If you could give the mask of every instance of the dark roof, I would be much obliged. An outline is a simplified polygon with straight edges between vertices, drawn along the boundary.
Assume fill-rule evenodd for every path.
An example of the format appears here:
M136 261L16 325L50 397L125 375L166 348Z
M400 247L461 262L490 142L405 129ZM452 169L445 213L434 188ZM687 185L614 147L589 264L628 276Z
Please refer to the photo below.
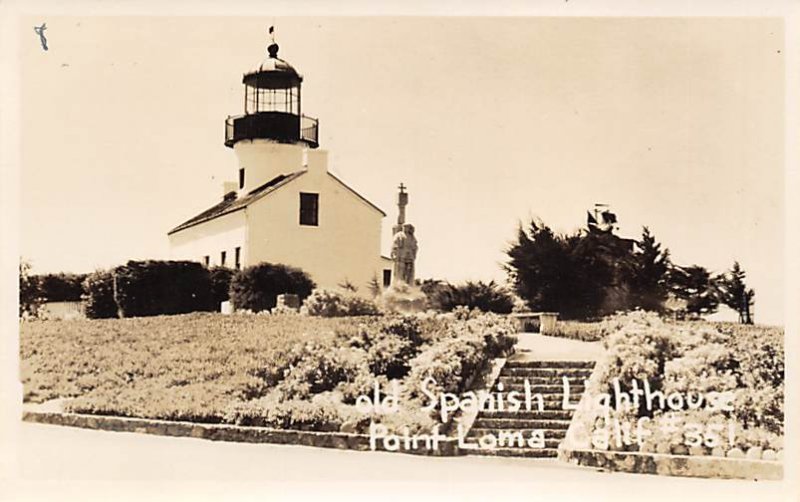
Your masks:
M287 175L279 175L249 192L244 196L240 198L236 198L232 196L235 192L228 193L221 202L204 211L174 228L167 233L169 235L185 229L221 216L244 208L253 202L270 193L300 176L306 172L304 169Z

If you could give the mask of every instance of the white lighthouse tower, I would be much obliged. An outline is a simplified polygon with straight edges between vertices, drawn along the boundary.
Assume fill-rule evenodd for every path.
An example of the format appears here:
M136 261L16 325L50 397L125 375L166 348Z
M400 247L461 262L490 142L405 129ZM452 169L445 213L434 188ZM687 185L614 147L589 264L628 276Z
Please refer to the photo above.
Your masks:
M238 190L240 194L246 193L281 174L295 171L306 166L306 162L324 161L324 153L308 156L308 150L318 148L318 120L302 114L301 86L303 78L290 64L278 57L279 46L273 41L267 48L268 54L265 60L254 70L242 76L245 91L243 115L228 117L226 123L225 145L234 149L238 159Z

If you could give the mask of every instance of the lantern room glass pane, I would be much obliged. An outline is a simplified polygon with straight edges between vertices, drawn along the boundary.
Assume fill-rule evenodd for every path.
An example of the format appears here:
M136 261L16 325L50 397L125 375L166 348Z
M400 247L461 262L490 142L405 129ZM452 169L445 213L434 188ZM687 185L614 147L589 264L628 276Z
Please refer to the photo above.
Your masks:
M299 94L299 88L295 87L283 89L254 88L256 87L245 86L245 112L248 114L262 112L278 112L294 114L299 114L300 109Z

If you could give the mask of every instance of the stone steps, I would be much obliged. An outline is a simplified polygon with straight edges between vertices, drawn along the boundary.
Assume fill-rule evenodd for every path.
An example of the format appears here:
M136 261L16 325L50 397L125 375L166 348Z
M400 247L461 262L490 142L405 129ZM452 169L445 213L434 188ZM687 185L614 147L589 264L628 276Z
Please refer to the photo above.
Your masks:
M537 377L515 376L501 376L496 383L503 382L504 387L511 385L524 385L525 380L529 381L530 385L563 385L563 381L560 377L556 380L552 377ZM569 386L578 385L583 385L586 379L582 377L568 377Z
M563 428L568 428L570 421L569 419L563 420L545 420L537 418L529 419L505 418L483 418L480 416L474 423L473 427L484 428L493 428L511 430L534 428L546 428L550 429Z
M537 419L551 421L569 421L572 413L568 410L520 411L516 412L510 411L497 411L485 410L480 413L481 419L523 419L528 420Z
M560 384L556 385L549 384L547 385L536 385L530 384L530 389L531 393L536 394L548 395L553 394L562 395L564 392L564 386ZM518 391L525 392L525 383L520 383L504 384L501 391L497 384L491 389L491 393L500 392ZM583 385L574 385L570 382L568 391L569 390L570 394L581 394L585 389Z
M562 368L571 369L580 368L593 369L595 365L595 361L542 361L538 360L530 361L509 360L502 370L521 368Z
M543 458L555 458L559 455L557 448L534 448L512 447L497 447L489 449L482 449L476 448L472 449L462 448L470 455L502 457Z
M590 377L595 363L591 361L512 361L507 361L492 389L492 393L503 393L505 398L508 392L517 391L524 399L525 381L529 382L531 394L542 396L543 410L538 410L538 397L534 397L532 410L522 409L518 411L481 410L467 436L469 445L464 452L475 455L506 457L551 458L557 456L557 448L566 435L573 413L572 409L562 410L564 391L562 377L567 377L569 385L569 404L576 405L585 389L584 381ZM510 444L500 444L495 448L478 448L477 439L491 434L499 441L503 439L509 441L521 434L525 444L519 447L517 442ZM527 441L536 430L543 432L545 448L528 447Z
M553 429L541 428L537 427L531 428L516 428L512 429L500 428L485 428L473 427L470 431L467 437L472 438L477 438L488 434L497 437L511 433L515 434L520 433L524 439L530 438L535 432L540 431L546 442L550 440L558 440L556 444L565 437L568 428Z
M586 379L590 376L593 370L585 368L512 368L508 370L503 370L502 376L516 376L539 377L548 377L546 378L558 377L558 381L561 381L561 377L563 376Z

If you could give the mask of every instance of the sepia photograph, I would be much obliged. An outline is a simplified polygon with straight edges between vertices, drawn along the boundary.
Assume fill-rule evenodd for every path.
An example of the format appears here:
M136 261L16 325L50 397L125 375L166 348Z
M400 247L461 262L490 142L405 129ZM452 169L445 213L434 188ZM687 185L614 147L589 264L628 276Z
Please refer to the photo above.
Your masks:
M391 498L500 498L585 499L796 500L795 443L786 433L791 410L786 378L795 313L786 294L797 279L788 265L794 198L786 183L797 131L789 113L797 68L792 26L779 10L758 15L451 15L335 15L264 7L254 12L204 16L189 9L155 15L70 10L3 12L15 48L4 62L3 210L5 347L4 444L8 500L375 498L377 491L346 495L345 486L371 485Z

